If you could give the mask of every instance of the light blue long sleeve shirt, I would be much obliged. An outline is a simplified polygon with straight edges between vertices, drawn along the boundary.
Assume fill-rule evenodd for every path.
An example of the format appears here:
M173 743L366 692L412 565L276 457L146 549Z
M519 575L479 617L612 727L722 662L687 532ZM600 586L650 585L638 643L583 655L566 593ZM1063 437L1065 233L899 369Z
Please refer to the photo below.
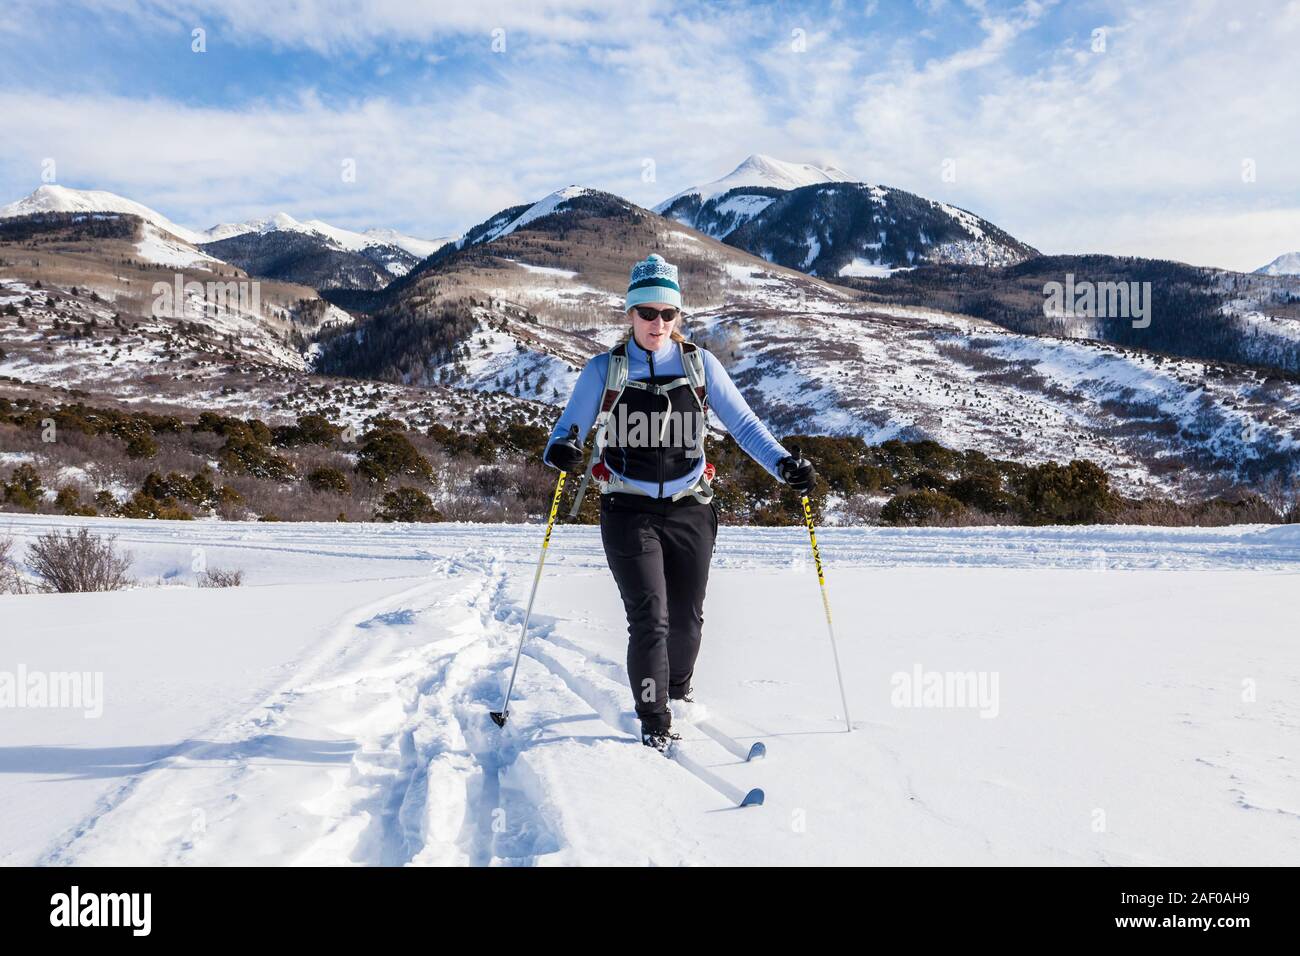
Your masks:
M701 350L703 354L709 407L744 451L780 481L777 463L789 454L753 412L720 362L708 350ZM589 360L581 372L568 403L552 431L547 447L566 436L573 425L577 424L580 441L584 441L596 420L604 393L609 361L609 353L601 353ZM655 373L660 376L686 376L678 343L670 341L653 353ZM649 352L630 339L628 346L628 380L645 380L650 378ZM667 497L694 484L699 478L705 466L705 456L701 456L688 474L663 484L663 496ZM623 479L654 497L659 496L659 482L628 479L620 474Z

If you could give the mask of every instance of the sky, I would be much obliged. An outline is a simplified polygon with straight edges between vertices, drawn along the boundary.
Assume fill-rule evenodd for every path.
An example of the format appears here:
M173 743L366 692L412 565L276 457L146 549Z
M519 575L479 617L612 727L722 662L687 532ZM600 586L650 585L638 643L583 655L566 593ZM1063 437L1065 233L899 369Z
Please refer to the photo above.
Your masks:
M170 0L5 0L0 9L0 204L20 198L45 182L118 192L195 229L283 212L355 229L384 226L427 238L457 235L498 211L573 183L607 190L648 207L691 185L718 179L755 152L794 162L834 163L857 180L894 186L968 209L1046 253L1104 252L1250 270L1300 246L1300 0L1217 2L870 0L855 2L706 3L606 0L424 0Z

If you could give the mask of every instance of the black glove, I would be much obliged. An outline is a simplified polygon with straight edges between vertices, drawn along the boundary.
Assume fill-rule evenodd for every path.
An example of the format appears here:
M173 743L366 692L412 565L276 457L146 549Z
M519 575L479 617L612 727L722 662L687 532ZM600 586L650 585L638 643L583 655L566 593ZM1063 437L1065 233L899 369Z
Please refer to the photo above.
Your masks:
M778 472L783 480L802 495L810 494L815 483L816 473L811 462L801 457L787 456L778 463Z
M547 448L544 457L544 462L566 473L574 473L582 469L584 455L581 447L572 441L556 441Z

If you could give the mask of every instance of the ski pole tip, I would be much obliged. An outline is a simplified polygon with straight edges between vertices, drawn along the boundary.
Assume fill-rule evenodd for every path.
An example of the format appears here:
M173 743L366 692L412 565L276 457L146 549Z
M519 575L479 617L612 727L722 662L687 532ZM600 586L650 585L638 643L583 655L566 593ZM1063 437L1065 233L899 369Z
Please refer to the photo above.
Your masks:
M500 728L504 728L508 716L508 712L490 712L490 716L494 723Z

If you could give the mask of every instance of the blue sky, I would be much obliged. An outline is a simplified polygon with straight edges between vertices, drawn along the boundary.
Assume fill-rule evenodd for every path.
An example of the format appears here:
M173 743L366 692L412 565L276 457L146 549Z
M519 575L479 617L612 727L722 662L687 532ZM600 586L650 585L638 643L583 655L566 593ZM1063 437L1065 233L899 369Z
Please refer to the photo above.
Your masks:
M557 0L457 3L101 0L93 4L8 0L0 13L0 203L16 199L38 186L47 159L63 185L113 190L196 228L280 211L350 227L388 226L426 237L456 234L506 206L536 199L570 182L607 189L648 207L686 186L720 177L754 151L793 161L832 161L862 181L886 183L969 208L1044 251L1134 253L1248 270L1300 245L1300 127L1297 104L1300 2L1006 3L960 0L745 4ZM194 29L203 29L206 52L192 51Z

